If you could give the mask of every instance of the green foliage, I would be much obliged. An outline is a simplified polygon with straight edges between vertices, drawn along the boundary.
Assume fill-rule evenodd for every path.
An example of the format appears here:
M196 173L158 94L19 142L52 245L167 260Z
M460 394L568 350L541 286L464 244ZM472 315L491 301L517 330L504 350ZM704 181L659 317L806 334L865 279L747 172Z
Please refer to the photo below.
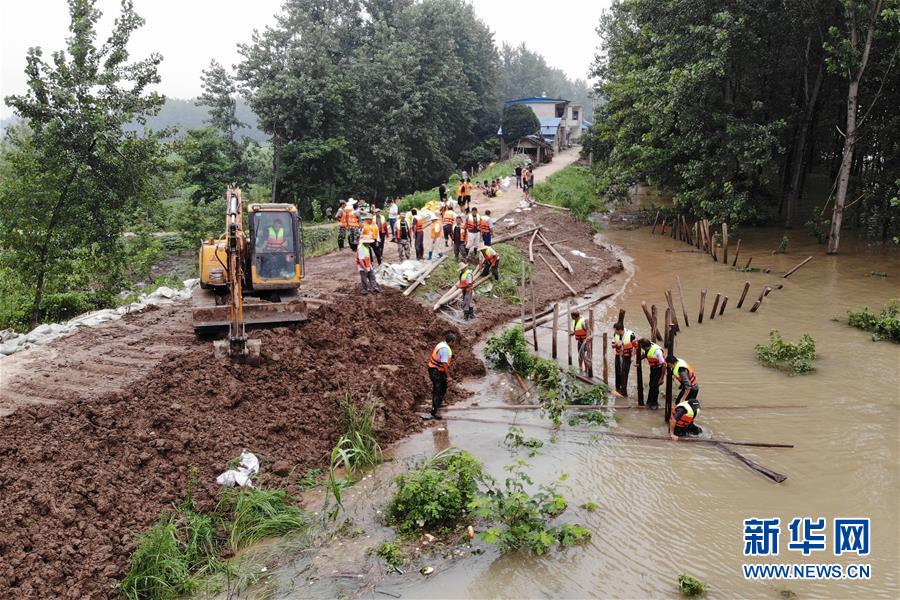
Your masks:
M591 91L586 81L582 79L570 80L561 69L549 66L543 56L528 49L524 42L517 46L513 46L504 42L499 48L500 60L499 76L497 81L498 95L501 101L533 96L539 93L545 93L547 97L567 99L582 104L583 117L589 117L594 100L590 97Z
M44 292L113 290L121 275L122 261L121 235L132 212L159 203L158 178L166 173L160 135L147 132L140 136L123 130L124 125L158 112L163 97L147 90L160 81L157 71L161 56L154 54L143 60L129 62L128 44L132 34L144 24L130 3L124 3L105 44L96 46L97 27L101 14L90 0L69 2L70 24L65 50L53 54L53 61L47 62L40 47L28 49L25 93L4 98L23 124L7 132L0 162L0 245L12 258L6 265L15 270L20 281L32 291L30 325L36 325L44 317Z
M290 504L290 497L282 490L270 490L254 488L242 488L238 490L226 492L222 495L217 512L231 515L231 520L225 526L228 536L228 543L233 552L264 538L281 535L306 528L309 521L304 511Z
M370 549L370 553L375 555L384 560L390 570L397 570L404 565L407 559L399 545L394 542L382 542L377 548Z
M895 342L900 342L900 305L900 299L893 299L881 309L880 314L876 315L866 307L861 310L848 310L848 324L854 327L873 332L873 340L889 340Z
M184 182L193 189L189 197L195 205L213 202L224 197L227 185L231 182L231 177L234 165L229 141L212 128L189 130L186 135L179 143L179 153L183 160ZM220 216L225 215L223 210Z
M804 334L796 344L784 341L777 330L771 330L769 336L771 342L767 345L757 345L755 348L758 360L763 364L767 366L778 368L798 374L808 373L814 370L812 363L816 357L815 341L808 334Z
M580 424L594 425L601 426L607 424L610 418L607 414L598 410L599 411L580 411L573 414L569 419L568 424L571 426L576 426Z
M517 304L522 302L519 287L523 264L525 268L526 276L530 275L533 265L527 261L524 250L513 244L502 243L492 246L501 255L500 277L499 281L492 281L491 296L504 299Z
M773 252L773 254L783 254L787 251L790 241L788 236L784 235L778 247Z
M331 226L303 227L303 234L304 256L307 259L326 254L336 250L337 246L338 233L336 224Z
M572 545L590 538L590 532L581 526L568 524L554 527L551 523L567 509L567 502L559 490L559 484L567 478L562 476L559 481L549 485L542 485L533 493L528 493L526 486L533 486L533 481L524 470L524 461L505 467L510 474L505 480L503 487L495 486L485 494L472 501L470 506L473 514L498 524L481 533L481 537L489 543L497 543L502 552L525 551L538 555L545 554L558 544L562 546Z
M482 463L470 453L453 449L448 449L427 460L415 470L398 476L395 480L397 490L387 509L387 522L405 535L424 529L431 530L452 526L465 516L468 505L476 496L480 485L485 479Z
M341 425L344 432L342 439L347 450L345 465L352 473L374 466L381 462L382 453L375 430L375 412L380 405L371 397L359 399L347 392L341 403Z
M305 474L298 480L298 487L303 491L308 491L318 486L320 482L319 480L323 473L321 468L308 469Z
M524 375L529 375L532 371L535 359L528 349L523 330L521 326L513 326L506 329L500 334L490 336L486 343L484 351L485 356L495 368L510 368L514 371Z
M583 509L589 512L593 512L597 510L599 507L596 502L590 501L588 501L579 506Z
M532 192L532 196L536 201L568 208L577 219L587 221L591 214L603 209L594 175L588 168L576 165L570 165L535 186Z
M523 430L519 427L511 426L508 431L504 439L504 444L512 449L527 448L529 456L533 457L539 453L539 449L544 446L542 440L535 438L525 438Z
M691 576L686 574L680 574L678 577L678 581L679 589L684 596L689 597L699 596L705 594L707 586L703 583Z
M515 103L506 105L503 112L502 125L503 136L507 143L512 145L525 136L538 133L540 129L540 122L531 107L524 104Z
M217 200L199 204L184 200L179 201L173 205L172 227L177 233L182 244L189 248L199 249L202 240L211 239L218 239L224 232L224 218L225 210L224 188L219 181Z

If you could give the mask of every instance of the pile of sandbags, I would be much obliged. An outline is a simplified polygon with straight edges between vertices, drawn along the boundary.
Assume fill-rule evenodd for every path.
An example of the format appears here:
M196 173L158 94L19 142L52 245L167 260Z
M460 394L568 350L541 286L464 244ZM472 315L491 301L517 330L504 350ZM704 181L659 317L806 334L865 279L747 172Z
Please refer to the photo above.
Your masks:
M402 262L394 264L384 263L377 268L376 273L376 278L379 284L402 289L405 288L423 273L432 264L428 261L406 260Z
M183 288L177 290L163 286L148 294L142 294L135 302L112 309L105 309L88 312L61 323L41 324L26 334L20 334L10 330L0 331L0 356L10 355L37 345L42 345L75 332L79 327L93 327L109 321L116 320L127 314L140 311L149 306L170 304L178 300L189 299L193 291L199 284L199 279L188 279L183 282Z

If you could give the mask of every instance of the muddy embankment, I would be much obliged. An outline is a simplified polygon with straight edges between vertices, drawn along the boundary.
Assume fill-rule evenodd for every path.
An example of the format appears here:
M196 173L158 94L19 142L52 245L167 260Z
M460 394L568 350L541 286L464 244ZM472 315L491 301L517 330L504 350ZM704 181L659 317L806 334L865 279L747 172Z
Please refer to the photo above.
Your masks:
M453 378L483 376L484 366L471 350L480 335L519 314L519 307L495 299L477 298L478 318L461 328L435 316L431 309L392 290L362 299L348 286L328 291L336 300L313 313L310 323L252 333L263 342L263 364L257 368L214 359L211 342L193 339L185 306L169 307L129 317L119 323L80 333L54 343L36 360L25 353L17 363L5 367L1 400L13 411L0 420L0 516L8 530L0 540L0 588L18 598L115 597L111 586L124 575L134 546L133 533L148 528L163 510L182 495L190 466L199 469L197 498L202 508L211 508L216 498L215 476L245 448L255 452L263 462L261 485L291 488L307 469L322 465L340 433L340 403L346 393L384 398L377 416L380 441L387 445L423 427L415 408L431 399L426 359L434 344L449 330L459 333ZM565 240L560 246L576 272L570 283L581 293L621 270L621 264L609 251L593 244L591 228L558 211L540 209L511 214L516 223L498 227L498 235L540 222L550 240ZM537 307L569 293L539 258L535 265ZM452 383L448 401L458 401L468 394ZM351 254L345 252L347 280L354 274ZM160 330L160 340L143 330ZM515 242L527 249L528 237Z

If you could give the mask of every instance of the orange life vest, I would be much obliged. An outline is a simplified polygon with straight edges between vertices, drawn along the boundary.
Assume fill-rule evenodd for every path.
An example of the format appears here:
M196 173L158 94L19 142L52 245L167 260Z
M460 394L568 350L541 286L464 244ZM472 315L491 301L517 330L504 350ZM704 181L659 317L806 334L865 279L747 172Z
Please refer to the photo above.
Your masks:
M584 318L580 318L575 321L573 328L574 336L577 340L582 341L586 339L588 334L586 323Z
M418 217L414 217L414 225L415 225L414 229L416 233L424 232L424 223L422 219Z
M354 211L350 210L347 222L347 227L352 228L360 228L360 223L358 215Z
M483 217L478 220L478 228L480 232L484 233L488 233L491 231L490 224L488 218Z
M699 414L699 405L695 411L688 400L683 401L673 408L673 418L678 407L684 408L684 414L675 423L675 427L682 428L688 428Z
M671 367L674 374L677 376L679 370L683 368L687 370L689 379L692 386L697 386L697 381L696 374L692 368L686 361L682 359L678 359L676 363Z
M500 256L492 247L488 246L482 250L485 261L489 264L493 265L499 261Z
M349 226L349 218L352 211L350 208L345 207L342 211L341 215L339 219L339 224L341 227L348 228Z
M633 349L636 347L637 343L636 339L632 340L635 337L632 331L625 328L621 336L617 333L614 334L613 342L617 355L628 357L632 356Z
M647 358L649 366L654 367L665 365L665 354L662 348L658 344L651 343L651 344L645 355Z
M432 352L431 356L428 363L429 368L434 368L444 373L448 372L452 358L452 350L447 342L442 341L436 345ZM449 354L449 360L445 363L440 360L439 354L441 349L446 349Z
M467 218L466 227L467 231L476 232L479 228L479 219L477 215L474 216L470 214Z
M455 216L453 212L449 210L445 210L443 214L443 225L452 225L455 220Z

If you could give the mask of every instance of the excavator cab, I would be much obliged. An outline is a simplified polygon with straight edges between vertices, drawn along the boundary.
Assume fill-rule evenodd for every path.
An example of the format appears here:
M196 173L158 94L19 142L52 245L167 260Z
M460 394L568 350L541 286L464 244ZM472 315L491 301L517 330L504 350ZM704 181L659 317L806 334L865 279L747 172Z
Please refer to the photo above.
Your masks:
M248 207L248 222L251 242L250 251L250 264L251 288L260 291L290 289L299 285L302 278L303 258L298 215L294 206L289 204L253 204Z

